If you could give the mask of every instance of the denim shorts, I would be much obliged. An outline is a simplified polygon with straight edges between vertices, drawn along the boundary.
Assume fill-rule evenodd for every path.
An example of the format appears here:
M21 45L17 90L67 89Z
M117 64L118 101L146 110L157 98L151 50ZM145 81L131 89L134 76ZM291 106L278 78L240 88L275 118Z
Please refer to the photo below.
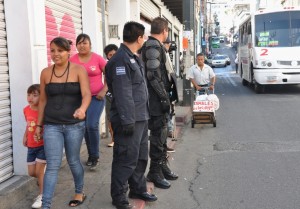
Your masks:
M38 146L40 147L30 148L30 147L28 148L27 157L27 163L29 164L33 164L37 161L38 162L46 163L46 159L44 150L44 146Z

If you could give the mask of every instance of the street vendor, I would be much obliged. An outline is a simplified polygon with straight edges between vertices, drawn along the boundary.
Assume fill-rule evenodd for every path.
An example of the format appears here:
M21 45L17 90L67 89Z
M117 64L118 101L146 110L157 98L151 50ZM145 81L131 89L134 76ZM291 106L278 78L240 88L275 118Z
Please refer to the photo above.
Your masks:
M212 68L208 65L204 63L205 59L205 57L203 53L198 53L196 56L196 61L197 63L190 68L188 73L187 78L188 79L190 80L197 91L201 91L203 90L202 87L210 87L208 88L213 91L216 80L216 77L214 72Z

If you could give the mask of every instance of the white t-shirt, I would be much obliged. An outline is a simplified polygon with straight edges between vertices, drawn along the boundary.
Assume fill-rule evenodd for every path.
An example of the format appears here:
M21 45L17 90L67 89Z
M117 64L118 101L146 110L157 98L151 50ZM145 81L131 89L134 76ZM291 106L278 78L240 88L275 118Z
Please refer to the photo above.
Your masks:
M195 80L195 82L199 85L205 85L210 83L210 79L214 77L215 77L215 73L214 73L212 68L209 66L205 64L204 65L202 71L200 68L197 64L195 65L193 65L189 70L189 72L187 76L187 79L191 79L191 78Z

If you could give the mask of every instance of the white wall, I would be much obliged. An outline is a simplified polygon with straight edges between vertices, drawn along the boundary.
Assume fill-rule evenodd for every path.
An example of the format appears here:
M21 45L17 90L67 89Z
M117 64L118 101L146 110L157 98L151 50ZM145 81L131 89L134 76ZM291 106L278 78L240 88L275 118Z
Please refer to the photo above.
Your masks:
M92 45L92 51L101 55L103 55L103 48L101 28L100 21L97 10L97 0L82 0L82 17L83 33L85 33L89 35L91 39Z
M4 0L4 4L6 23L9 67L10 79L11 104L12 120L13 153L14 163L14 173L17 175L23 175L27 174L26 152L27 150L22 144L22 140L26 124L23 114L23 109L27 104L26 98L28 85L29 86L34 83L39 83L39 74L42 69L47 66L46 46L45 13L44 1L28 0Z
M140 19L140 0L130 0L130 20L138 22Z
M122 38L123 28L126 22L130 21L131 20L130 9L130 0L121 0L123 1L117 0L110 0L108 6L108 25L118 25L118 34L119 38L108 38L107 43L108 44L116 44L118 47L122 42Z

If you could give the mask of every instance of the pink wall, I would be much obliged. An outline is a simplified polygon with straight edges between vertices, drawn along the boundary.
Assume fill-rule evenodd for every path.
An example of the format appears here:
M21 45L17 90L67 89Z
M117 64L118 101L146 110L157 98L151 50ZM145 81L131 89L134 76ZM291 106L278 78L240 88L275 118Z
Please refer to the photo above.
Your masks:
M56 17L54 17L53 13L51 8L47 7L45 7L46 21L46 29L47 49L47 53L48 65L51 65L50 48L50 43L55 37L60 36L72 41L73 45L72 43L71 55L75 54L77 52L75 44L76 40L76 33L74 23L72 18L69 14L65 13L64 14L62 18L62 21L60 25L57 22Z

